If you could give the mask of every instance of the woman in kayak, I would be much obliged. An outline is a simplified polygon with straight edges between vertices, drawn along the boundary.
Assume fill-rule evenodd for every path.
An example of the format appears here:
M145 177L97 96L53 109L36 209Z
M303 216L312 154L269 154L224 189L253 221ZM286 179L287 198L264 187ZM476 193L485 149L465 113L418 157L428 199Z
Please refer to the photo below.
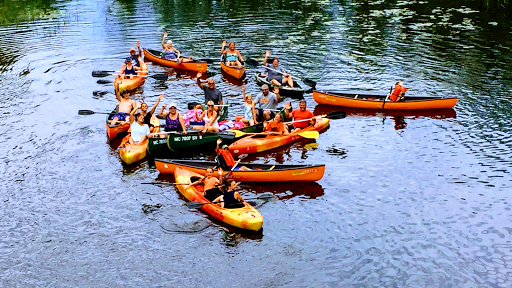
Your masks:
M167 132L175 131L178 132L182 132L183 134L187 134L185 125L184 120L181 114L177 112L177 108L175 103L171 103L168 111L164 111L167 105L163 105L162 109L159 114L159 117L165 119L165 126L164 131Z
M274 120L268 122L266 128L265 126L265 131L267 132L280 134L282 135L289 134L288 128L287 127L282 121L282 117L281 113L277 113L275 116Z
M203 133L208 132L215 133L219 132L219 125L217 121L218 119L218 115L214 108L214 102L210 100L207 104L207 110L204 111L198 118L199 121L202 121L204 119L205 124L204 128L203 126L195 126L194 130L195 129L201 129Z
M124 79L127 78L131 78L138 75L136 71L140 71L141 69L140 67L136 66L135 67L129 59L126 59L124 64L122 65L121 69L120 78Z
M137 113L137 112L140 108L140 103L137 108L138 109L134 109L131 113L130 121L132 122L130 128L130 135L128 141L129 144L134 144L142 142L146 140L147 139L147 135L150 134L150 130L148 125L144 123L144 115L141 113Z
M162 58L166 60L173 60L178 62L179 63L192 61L192 56L187 59L182 58L184 57L180 57L181 54L179 50L174 47L173 48L173 44L171 40L168 40L165 44L165 40L168 35L167 32L164 32L161 44L163 49L162 54Z
M238 67L242 66L241 62L244 62L244 60L239 51L240 50L237 50L234 42L230 42L228 46L228 49L224 49L226 45L226 41L222 42L221 54L225 54L225 64L228 66L238 66Z
M236 190L236 189L240 183L235 181L231 179L230 179L226 181L225 187L227 187L227 191L222 195L218 197L214 200L212 202L223 208L232 209L237 208L241 208L245 207L244 200L241 196Z
M203 195L207 200L211 201L216 198L220 195L222 195L222 191L218 187L222 185L222 176L216 178L213 174L213 168L208 167L204 177L188 185L187 187L194 186L202 183L204 186L204 191ZM219 175L222 175L223 171L219 166L218 171Z

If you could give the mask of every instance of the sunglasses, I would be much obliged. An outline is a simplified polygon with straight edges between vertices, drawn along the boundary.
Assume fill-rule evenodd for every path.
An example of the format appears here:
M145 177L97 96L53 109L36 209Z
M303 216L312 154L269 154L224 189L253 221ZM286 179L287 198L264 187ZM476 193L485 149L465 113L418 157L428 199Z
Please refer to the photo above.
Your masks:
M261 89L261 91L269 91L269 89Z
M170 109L177 109L177 108L173 106L174 107L170 107Z
M206 105L209 107L214 107L214 105Z
M208 83L208 85L214 85L216 83Z

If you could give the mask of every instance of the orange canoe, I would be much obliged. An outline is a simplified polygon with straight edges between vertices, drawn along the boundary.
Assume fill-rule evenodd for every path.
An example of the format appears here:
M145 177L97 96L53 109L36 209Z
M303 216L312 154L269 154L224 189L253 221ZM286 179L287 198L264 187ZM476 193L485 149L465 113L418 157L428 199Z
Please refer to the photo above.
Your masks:
M245 207L241 208L228 209L212 204L205 204L199 209L201 209L215 218L227 224L243 229L255 231L259 231L262 227L263 223L263 218L259 211L245 201ZM195 186L181 185L176 185L181 194L188 200L203 203L210 203L203 195L204 186L201 184ZM176 183L187 183L189 184L200 179L203 175L181 168L177 168L174 173L175 175Z
M237 170L232 172L226 179L233 179L237 181L264 182L284 182L307 181L318 181L323 177L325 170L325 165L304 165L264 164L244 163L242 162L237 165L238 168L244 166L252 170L246 171ZM155 165L159 172L165 174L173 174L177 168L183 168L201 174L205 173L206 168L210 167L219 166L216 162L211 161L193 160L163 159L155 159ZM214 171L214 176L219 177L218 172ZM224 171L223 176L230 173L228 171Z
M147 49L143 48L144 56L147 60L160 65L179 69L191 71L195 71L203 73L207 71L207 62L203 61L197 61L197 60L186 62L178 63L177 61L164 59L156 55L160 55L159 51Z
M246 67L244 66L238 67L240 66L229 66L225 65L222 61L220 63L221 69L229 75L237 79L241 79L245 74Z
M313 91L313 99L320 104L367 109L390 110L401 110L424 109L442 109L453 108L457 102L457 97L444 98L440 97L425 97L405 96L404 101L399 102L385 101L386 95L353 94L316 91Z
M309 126L296 132L285 135L265 134L258 134L246 137L236 141L229 146L230 152L234 155L255 153L264 151L278 147L295 141L302 138L298 133L309 131L320 131L326 128L329 124L330 119L326 118L322 118L318 117L316 121L317 121L317 127Z
M142 85L145 81L146 78L148 74L148 67L146 63L142 62L141 63L141 68L143 72L137 72L138 74L136 75L142 75L131 78L121 79L118 74L114 82L114 87L118 82L119 84L119 92L121 93L125 90L131 91Z

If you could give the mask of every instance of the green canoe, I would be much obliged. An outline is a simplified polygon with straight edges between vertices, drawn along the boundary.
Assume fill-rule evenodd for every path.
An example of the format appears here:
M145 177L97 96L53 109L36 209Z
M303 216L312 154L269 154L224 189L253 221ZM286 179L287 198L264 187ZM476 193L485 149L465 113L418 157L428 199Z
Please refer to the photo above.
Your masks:
M235 133L231 132L207 133L202 134L197 130L187 130L187 135L180 132L174 132L168 133L166 138L149 137L148 148L148 152L152 157L159 158L171 158L183 154L190 154L204 152L212 152L216 147L216 142L218 138L222 139L224 144L228 145L241 138L242 137L235 137ZM247 133L254 133L263 131L263 123L258 124L240 129L240 131Z

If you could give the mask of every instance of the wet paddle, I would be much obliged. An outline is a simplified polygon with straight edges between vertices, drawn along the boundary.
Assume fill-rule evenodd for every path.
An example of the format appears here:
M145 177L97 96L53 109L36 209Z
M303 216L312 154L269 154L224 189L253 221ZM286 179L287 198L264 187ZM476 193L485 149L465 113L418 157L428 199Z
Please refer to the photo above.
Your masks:
M101 114L112 114L114 113L108 112L99 112L88 110L79 110L78 113L78 115L84 115Z
M313 139L318 139L319 137L319 132L317 131L304 131L306 132L296 133L299 135L304 138ZM237 130L227 130L225 131L233 132L235 133L235 137L239 137L247 135L257 135L272 134L271 132L269 133L265 132L255 133L247 133ZM307 119L310 120L312 119ZM298 120L301 121L303 120ZM288 122L291 123L293 122Z
M214 204L224 202L224 201L213 202L209 202L203 203L197 202L193 201L195 202L187 202L186 204L188 209L196 209L200 208L204 205L209 204ZM250 198L244 199L245 201L254 200L264 200L273 199L274 197L275 196L270 193L268 194L263 194L255 198Z
M263 67L267 69L278 73L283 75L288 74L291 76L289 77L295 78L301 80L306 84L314 89L316 86L316 82L312 80L306 78L302 79L295 76L293 76L288 73L284 73L282 72L271 68L263 65L260 65Z
M92 73L92 77L105 77L111 75L113 75L113 73L119 73L119 71L93 71ZM168 75L163 73L157 73L159 74L141 75L136 75L139 77L150 77L159 80L166 80L168 79Z
M252 58L248 58L246 61L246 64L253 66L257 66L260 65L259 61L256 60Z

